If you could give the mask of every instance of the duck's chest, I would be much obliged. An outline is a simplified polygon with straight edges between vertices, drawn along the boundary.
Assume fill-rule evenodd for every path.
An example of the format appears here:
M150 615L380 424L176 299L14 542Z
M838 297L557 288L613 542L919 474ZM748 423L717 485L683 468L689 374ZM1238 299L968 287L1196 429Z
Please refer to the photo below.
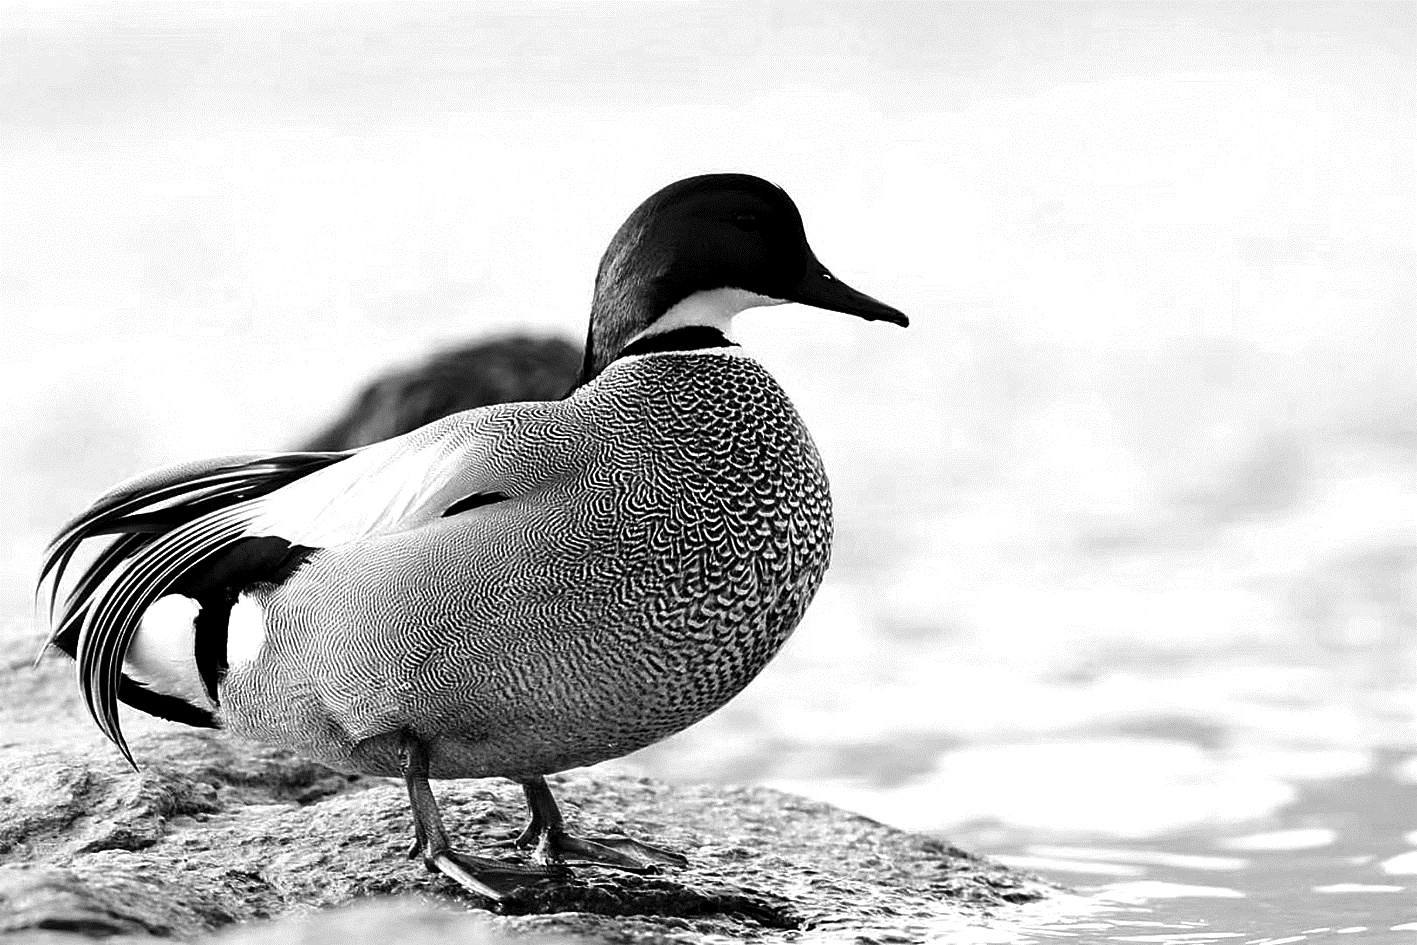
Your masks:
M827 569L832 537L832 509L828 480L813 440L785 392L761 365L747 357L725 353L644 357L610 382L623 390L625 408L607 413L600 421L613 443L637 443L635 448L617 450L621 460L614 465L625 514L621 519L622 547L633 546L646 573L645 588L661 615L677 617L659 624L721 640L727 634L753 636L749 651L765 650L768 657L796 625Z

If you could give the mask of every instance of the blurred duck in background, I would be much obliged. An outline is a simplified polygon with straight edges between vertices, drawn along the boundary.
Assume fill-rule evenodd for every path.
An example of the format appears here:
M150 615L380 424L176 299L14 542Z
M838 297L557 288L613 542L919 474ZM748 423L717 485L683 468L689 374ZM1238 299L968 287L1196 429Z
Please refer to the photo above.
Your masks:
M340 451L358 448L406 433L451 414L478 407L514 402L556 400L568 394L576 384L583 356L580 346L564 338L513 335L464 345L436 353L419 364L393 369L366 385L338 418L298 447L306 451Z

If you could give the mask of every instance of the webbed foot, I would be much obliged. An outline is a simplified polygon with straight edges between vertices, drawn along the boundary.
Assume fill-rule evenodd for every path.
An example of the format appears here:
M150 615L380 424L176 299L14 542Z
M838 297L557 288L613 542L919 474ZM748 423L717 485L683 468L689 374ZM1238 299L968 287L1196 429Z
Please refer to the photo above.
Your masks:
M531 860L538 865L571 864L597 865L635 872L651 872L665 866L679 868L686 867L690 861L682 855L623 836L584 838L574 837L566 832L559 810L544 778L536 779L522 783L532 815L531 821L514 843L515 847L532 849Z
M531 856L533 863L548 865L560 863L598 865L636 872L650 872L664 866L682 868L688 865L688 859L679 854L625 837L607 837L579 838L562 831L542 833L535 841L518 845L535 846Z

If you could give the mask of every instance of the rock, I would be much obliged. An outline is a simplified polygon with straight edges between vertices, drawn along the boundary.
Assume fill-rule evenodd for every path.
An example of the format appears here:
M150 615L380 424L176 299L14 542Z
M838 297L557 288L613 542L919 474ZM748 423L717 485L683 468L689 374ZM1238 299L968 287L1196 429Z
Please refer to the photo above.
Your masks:
M340 774L283 751L128 713L124 724L143 770L131 771L89 723L74 692L71 663L55 658L36 671L17 655L32 650L27 642L0 653L0 939L38 945L72 945L86 937L117 936L119 941L161 937L217 942L460 942L551 941L624 942L791 941L805 930L833 939L904 943L972 923L1047 895L1051 887L930 838L912 835L830 806L763 788L670 785L597 769L550 779L572 829L590 835L624 831L688 855L690 867L646 876L582 867L569 878L543 882L496 909L405 857L413 824L404 787L397 781ZM503 854L527 816L520 790L509 782L435 782L446 824L466 850Z

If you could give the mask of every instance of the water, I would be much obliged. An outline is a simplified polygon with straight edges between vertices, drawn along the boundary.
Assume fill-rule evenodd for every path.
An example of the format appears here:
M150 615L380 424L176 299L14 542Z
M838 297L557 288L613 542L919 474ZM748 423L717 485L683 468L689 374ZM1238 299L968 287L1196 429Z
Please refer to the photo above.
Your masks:
M971 930L977 941L1409 941L1417 909L1417 344L1412 247L1413 17L1411 6L905 5L735 8L694 5L521 13L484 7L208 11L184 19L158 8L15 9L0 24L11 68L0 79L0 320L0 479L0 628L17 627L43 538L101 488L158 462L296 443L381 366L450 339L527 326L579 335L596 258L627 210L657 186L690 173L739 168L776 179L798 198L820 258L850 282L912 315L905 333L787 306L744 316L741 338L781 378L813 430L832 476L839 527L832 575L796 639L744 696L703 724L626 762L660 777L772 783L997 855L1085 893L1057 908Z
M1175 515L1150 514L1166 527L1135 530L1126 543L1069 542L1007 525L1008 511L961 503L969 520L995 525L963 555L848 562L780 661L719 717L634 759L657 775L754 778L850 807L889 823L931 832L1073 888L1088 898L1072 916L992 928L1008 941L1408 941L1417 924L1417 737L1414 536L1411 465L1404 455L1380 451L1329 457L1291 503L1228 517L1200 516L1206 533L1178 534ZM847 529L858 538L898 530L902 522L872 517ZM969 528L940 510L942 532L968 536Z
M1132 906L1097 917L1118 928L1101 940L1135 941L1138 921L1169 923L1173 928L1148 941L1274 940L1323 941L1329 936L1361 936L1358 941L1404 940L1395 933L1417 931L1413 876L1417 876L1417 830L1398 835L1398 825L1410 823L1417 787L1393 757L1383 757L1373 771L1360 776L1337 778L1303 788L1293 804L1268 820L1264 832L1225 831L1209 824L1181 833L1135 841L1075 846L1033 842L1018 833L987 845L1005 862L1062 881L1099 900Z

